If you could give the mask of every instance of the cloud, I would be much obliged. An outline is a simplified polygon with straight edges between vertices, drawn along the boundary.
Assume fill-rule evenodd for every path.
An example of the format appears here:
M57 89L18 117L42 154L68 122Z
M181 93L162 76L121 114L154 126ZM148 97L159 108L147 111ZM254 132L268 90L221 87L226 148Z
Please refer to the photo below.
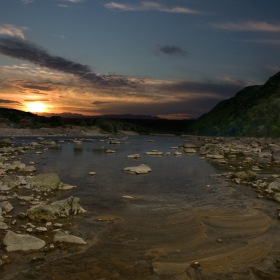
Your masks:
M253 40L255 39L250 40L252 39L248 39L246 40L242 40L242 42L254 43L263 44L279 45L280 45L280 40L266 39L257 39Z
M8 24L4 24L6 25L0 26L0 34L3 35L7 35L15 37L19 37L23 39L25 39L24 35L22 31L23 30L27 28L23 27L20 27L22 28L16 27L15 26Z
M76 3L82 2L85 0L63 0L67 2Z
M159 46L159 49L162 53L170 55L184 56L188 55L186 54L188 53L181 48L177 46L165 45L167 46Z
M153 10L162 12L173 13L195 14L201 14L200 12L184 7L177 7L169 8L166 6L162 4L154 2L143 1L142 3L141 1L141 5L121 4L120 3L112 2L105 4L105 7L112 10L115 9L123 11L146 11Z
M60 4L56 6L59 6L57 7L67 8L68 6L69 5Z
M34 2L34 0L21 0L21 2L25 3L23 4L28 4Z
M17 38L0 38L0 54L8 56L14 58L23 60L28 61L38 66L62 72L73 75L79 78L88 81L96 86L111 87L130 86L134 85L126 77L113 75L95 74L89 66L78 63L72 61L59 56L55 56L51 55L45 50L41 47L34 44L28 41Z
M33 82L32 83L27 81L21 80L16 80L15 83L23 89L28 89L42 91L53 91L55 86L46 84L45 85L39 84L37 84Z
M238 23L231 23L231 22L215 24L213 26L220 29L230 30L237 31L253 31L272 32L280 32L280 24L272 24L265 22L256 22L248 21L250 22Z
M111 102L103 101L95 101L90 104L92 104L96 106L98 106L110 103Z
M43 99L26 99L22 101L26 102L48 102L51 100Z
M21 103L17 101L11 100L0 99L0 104L21 104Z

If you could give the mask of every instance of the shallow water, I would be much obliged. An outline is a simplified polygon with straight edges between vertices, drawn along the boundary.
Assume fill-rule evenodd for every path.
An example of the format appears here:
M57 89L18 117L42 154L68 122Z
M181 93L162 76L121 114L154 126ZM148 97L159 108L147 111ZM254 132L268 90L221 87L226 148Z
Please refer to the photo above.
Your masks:
M238 192L223 181L210 178L208 175L226 172L225 167L200 160L198 154L176 156L170 148L182 144L180 137L150 137L136 136L121 140L121 144L113 145L99 139L76 144L67 138L60 146L50 147L39 156L33 152L26 155L22 162L36 161L37 173L50 172L57 172L63 182L78 186L76 190L64 192L51 200L60 199L71 195L80 197L82 206L88 211L85 215L63 220L64 223L71 223L70 232L83 238L89 244L83 248L74 248L72 252L58 247L54 253L36 254L44 259L42 264L34 266L19 262L26 272L9 278L9 266L4 273L5 279L153 279L280 279L278 260L280 261L278 254L280 248L279 223L275 218L274 211L277 207L276 203L264 200L258 200L249 187L238 188ZM125 167L138 165L143 163L150 165L152 172L145 175L134 175L123 171ZM171 152L171 156L148 156L143 153L155 149L164 153ZM142 157L138 160L129 159L125 156L137 153ZM116 154L106 154L107 149L115 150ZM33 253L26 253L27 259L34 257ZM87 174L92 171L96 172L95 177ZM101 218L109 220L102 223L97 220ZM155 142L147 142L151 138ZM253 207L260 207L261 211ZM23 141L31 141L30 138Z

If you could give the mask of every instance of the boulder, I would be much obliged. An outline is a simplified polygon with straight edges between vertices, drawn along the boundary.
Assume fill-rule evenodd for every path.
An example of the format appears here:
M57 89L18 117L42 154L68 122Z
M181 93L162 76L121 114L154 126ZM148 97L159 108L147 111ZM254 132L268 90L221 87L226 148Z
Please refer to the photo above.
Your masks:
M21 251L38 250L43 248L46 244L46 242L36 237L28 235L17 234L11 231L8 231L3 240L3 243L6 247L6 251L10 252L11 251Z
M8 226L5 222L1 221L0 222L0 230L4 230L8 229Z
M124 170L135 174L146 174L152 171L150 167L145 164L143 164L133 167L128 167L124 168Z
M28 182L35 185L39 188L43 190L53 190L58 189L60 182L61 182L58 174L56 173L43 173L45 174L41 174L34 176L35 177L29 179Z
M274 181L269 184L267 189L273 191L280 192L280 179L278 179Z
M55 234L53 241L54 242L63 242L67 243L80 244L82 245L87 244L82 238L75 236L59 231Z
M72 214L76 215L77 214L81 214L86 212L80 205L80 199L76 197L71 196L69 198L51 203L52 204L43 204L37 205L27 210L27 216L31 219L37 219L50 220L55 219L59 217L67 217Z

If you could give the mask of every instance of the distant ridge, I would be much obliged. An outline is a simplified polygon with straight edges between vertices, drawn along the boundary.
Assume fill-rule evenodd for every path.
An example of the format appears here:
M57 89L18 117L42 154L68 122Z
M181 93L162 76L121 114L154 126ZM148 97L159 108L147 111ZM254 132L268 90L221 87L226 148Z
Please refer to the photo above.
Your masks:
M85 115L72 113L68 112L64 112L64 113L57 114L49 113L43 113L42 115L49 117L54 116L60 116L63 118L98 118L117 119L152 119L154 120L159 119L157 120L162 119L156 116L144 115L123 114L112 114L93 116Z
M216 105L213 109L196 120L192 126L191 130L194 134L205 135L243 136L276 137L280 137L280 72L279 72L273 76L263 85L248 86L240 91L233 97L227 100L222 101Z

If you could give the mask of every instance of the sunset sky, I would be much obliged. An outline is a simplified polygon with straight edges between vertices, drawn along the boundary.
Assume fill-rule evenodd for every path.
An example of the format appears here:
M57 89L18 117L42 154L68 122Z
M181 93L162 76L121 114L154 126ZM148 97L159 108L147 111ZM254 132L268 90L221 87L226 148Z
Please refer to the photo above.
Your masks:
M105 0L0 0L0 107L19 109L24 111L60 114L65 112L90 116L105 114L143 114L173 119L196 118L209 111L220 101L231 97L245 86L265 83L269 77L280 71L280 0L170 0L157 1L117 0L113 2Z

